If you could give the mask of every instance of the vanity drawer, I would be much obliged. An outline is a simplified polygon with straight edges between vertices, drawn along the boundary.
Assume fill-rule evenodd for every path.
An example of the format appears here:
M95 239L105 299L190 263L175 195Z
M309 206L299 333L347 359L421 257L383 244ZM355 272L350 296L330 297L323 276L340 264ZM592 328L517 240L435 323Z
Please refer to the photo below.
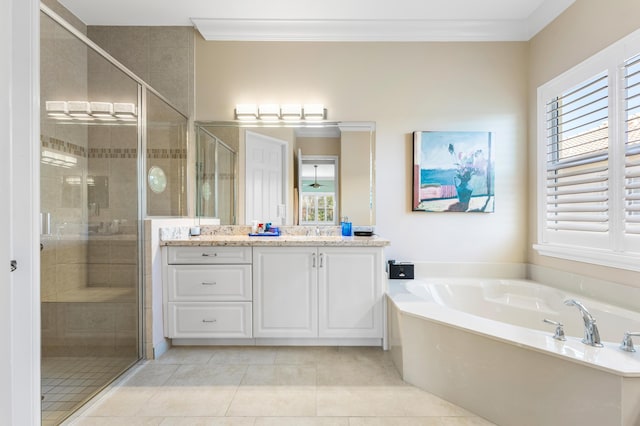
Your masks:
M251 301L252 297L251 272L251 266L242 264L230 265L169 265L167 269L168 274L168 302L191 301Z
M234 264L251 263L252 259L252 252L251 247L230 247L208 246L178 247L168 246L167 259L169 264Z
M180 303L168 303L169 325L169 338L252 338L252 302L228 302L214 303L182 302Z

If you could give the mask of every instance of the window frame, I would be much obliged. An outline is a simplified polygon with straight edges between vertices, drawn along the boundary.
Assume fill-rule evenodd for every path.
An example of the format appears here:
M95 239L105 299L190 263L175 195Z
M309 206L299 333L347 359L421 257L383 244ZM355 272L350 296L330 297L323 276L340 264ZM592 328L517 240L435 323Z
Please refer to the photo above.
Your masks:
M625 106L625 62L640 53L640 29L601 51L574 67L539 87L537 91L536 189L537 239L532 248L542 255L630 270L640 271L640 235L633 235L625 233L624 215L625 211L624 188L625 154L625 125L626 121ZM608 187L608 212L609 230L599 235L578 231L553 231L547 227L547 143L547 103L564 92L589 80L603 72L607 73L609 91L608 96Z
M300 218L300 225L334 225L337 223L336 212L337 214L336 197L335 192L302 192L302 196L300 203L302 207L300 212L304 212L308 208L305 204L305 200L309 199L313 200L313 212L314 220L306 220L301 213ZM327 212L332 212L333 219L329 220L326 220ZM324 212L325 220L319 220L320 212L322 209ZM324 208L320 207L320 198L324 199ZM332 202L332 208L328 207L330 198ZM306 211L306 212L308 216L308 211Z

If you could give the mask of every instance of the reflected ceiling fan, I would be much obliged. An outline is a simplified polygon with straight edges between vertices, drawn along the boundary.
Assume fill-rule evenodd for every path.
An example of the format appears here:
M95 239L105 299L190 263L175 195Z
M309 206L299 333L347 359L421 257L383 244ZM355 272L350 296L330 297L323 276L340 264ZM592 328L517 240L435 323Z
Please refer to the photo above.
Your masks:
M314 183L308 185L311 187L315 188L319 188L321 185L318 183L317 178L317 174L318 164L314 165L314 172L315 174Z

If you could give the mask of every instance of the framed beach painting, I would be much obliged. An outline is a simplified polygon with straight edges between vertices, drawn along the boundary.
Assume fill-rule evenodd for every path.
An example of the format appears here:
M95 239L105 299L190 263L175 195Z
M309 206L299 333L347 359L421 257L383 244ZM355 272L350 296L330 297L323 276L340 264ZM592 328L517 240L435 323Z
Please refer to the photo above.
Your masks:
M494 182L494 164L492 146L492 132L437 131L416 131L413 135L413 211L440 212L474 212L489 213L494 212L495 205Z

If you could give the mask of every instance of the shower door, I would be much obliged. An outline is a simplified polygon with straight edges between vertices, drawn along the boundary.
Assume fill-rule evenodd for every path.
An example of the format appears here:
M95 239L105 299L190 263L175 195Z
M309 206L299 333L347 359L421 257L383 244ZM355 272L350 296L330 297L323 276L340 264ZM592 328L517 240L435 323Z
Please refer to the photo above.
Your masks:
M43 424L58 424L84 402L138 360L140 352L140 275L139 246L140 201L138 178L140 143L139 121L141 88L139 84L46 14L41 13L41 219L42 385L42 404Z

